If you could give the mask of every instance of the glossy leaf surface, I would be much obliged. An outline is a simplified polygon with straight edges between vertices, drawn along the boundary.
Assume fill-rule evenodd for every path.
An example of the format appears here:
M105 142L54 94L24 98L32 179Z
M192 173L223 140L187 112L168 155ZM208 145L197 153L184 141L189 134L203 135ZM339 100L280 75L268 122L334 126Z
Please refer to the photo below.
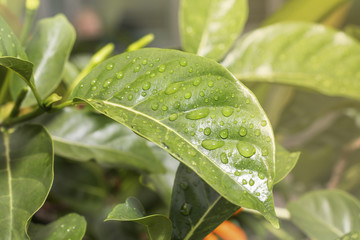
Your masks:
M351 1L347 0L330 0L326 1L318 0L289 0L276 12L268 18L266 20L262 25L269 25L283 21L307 21L316 22L321 20L338 7Z
M34 80L40 96L41 98L45 98L56 89L60 82L64 68L74 44L76 35L73 27L63 15L56 15L55 17L44 19L38 22L31 39L27 46L26 51L29 59L34 65ZM28 106L36 103L35 97L31 94L25 99L24 105ZM17 89L13 89L15 96L19 86L16 86Z
M171 222L166 216L157 214L153 215L145 216L145 212L140 202L134 197L129 197L124 204L119 204L110 212L105 221L111 220L124 221L133 221L141 224L145 226L150 240L166 240L170 239L172 230L171 226Z
M41 207L47 196L53 180L53 149L51 139L46 130L40 126L36 125L25 125L13 131L8 131L2 130L0 134L1 138L0 143L0 230L0 239L27 239L27 235L26 231L28 222L32 215Z
M240 207L231 203L221 196L215 191L192 171L181 163L178 169L173 189L170 213L170 218L173 225L173 235L172 239L177 239L181 240L190 239L203 239L219 225L237 211Z
M186 51L218 60L220 60L228 51L241 32L247 19L248 13L248 4L247 0L199 0L195 1L189 0L182 0L180 10L180 26L183 49Z
M0 65L6 68L15 72L20 77L29 85L33 84L32 81L33 64L31 62L17 58L13 57L0 57ZM21 83L21 84L25 83L20 81L16 83Z
M345 192L334 190L323 190L306 194L298 200L289 204L288 209L290 212L292 221L312 239L335 239L342 236L351 231L360 231L360 202L350 195Z
M225 198L235 204L259 210L270 221L276 225L277 221L274 214L272 192L274 173L274 143L272 130L267 118L253 94L230 74L227 70L214 61L191 54L173 50L151 49L144 49L114 57L97 66L90 74L81 81L74 91L71 97L84 100L97 110L132 129L133 131L159 145L194 171Z
M23 59L26 61L27 57L24 50L19 41L12 30L0 15L0 43L1 41L0 48L0 56L10 56Z
M275 184L279 182L287 176L295 166L300 156L300 152L293 152L291 153L289 152L279 144L276 145L275 164Z
M164 170L161 162L153 153L148 145L147 141L139 137L130 130L122 125L102 115L84 110L66 109L46 125L53 138L55 149L55 153L60 156L79 161L87 161L94 159L102 165L113 166L125 166L143 169L152 172L163 172Z
M84 238L86 227L86 222L85 218L75 213L71 213L47 225L43 226L39 224L31 225L29 233L31 239L42 240L51 240L68 239L79 240Z
M230 69L238 79L246 81L260 81L280 83L309 88L324 94L335 96L343 96L358 99L360 99L360 70L358 67L360 63L360 44L345 34L320 25L305 23L281 23L257 30L245 36L237 43L235 48L229 53L222 64Z

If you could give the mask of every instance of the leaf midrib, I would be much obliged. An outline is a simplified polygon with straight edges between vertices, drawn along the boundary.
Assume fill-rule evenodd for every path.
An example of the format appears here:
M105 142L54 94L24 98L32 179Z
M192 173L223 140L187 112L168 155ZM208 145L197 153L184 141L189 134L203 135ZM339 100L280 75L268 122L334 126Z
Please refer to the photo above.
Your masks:
M10 167L10 153L9 148L10 150L9 141L9 136L7 132L4 132L3 136L4 142L5 152L6 164L6 168L8 180L9 196L9 220L10 218L9 225L9 232L8 239L11 240L12 238L13 218L13 206L12 189L12 185L11 183L12 179L12 175Z

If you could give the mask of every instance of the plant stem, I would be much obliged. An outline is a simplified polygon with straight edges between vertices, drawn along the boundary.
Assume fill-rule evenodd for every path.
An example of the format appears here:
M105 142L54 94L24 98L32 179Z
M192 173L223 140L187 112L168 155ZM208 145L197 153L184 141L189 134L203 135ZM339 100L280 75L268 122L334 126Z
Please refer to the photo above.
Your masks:
M137 50L142 48L146 46L154 40L154 34L151 33L144 36L135 42L129 45L127 49L126 48L126 52L129 52Z
M16 100L12 110L10 114L10 118L14 118L14 117L18 116L18 115L20 111L20 107L22 103L25 98L28 91L28 87L24 87L20 92Z
M7 126L9 126L22 122L32 119L44 113L45 112L43 108L38 107L33 111L27 114L17 117L13 118L9 118L5 119L2 125Z
M4 102L8 91L11 75L12 77L12 71L8 69L6 73L4 81L1 87L0 94L0 104L1 106Z
M39 6L39 0L27 0L26 3L26 10L24 23L20 37L20 41L23 46L25 45L27 38L33 24L37 10Z

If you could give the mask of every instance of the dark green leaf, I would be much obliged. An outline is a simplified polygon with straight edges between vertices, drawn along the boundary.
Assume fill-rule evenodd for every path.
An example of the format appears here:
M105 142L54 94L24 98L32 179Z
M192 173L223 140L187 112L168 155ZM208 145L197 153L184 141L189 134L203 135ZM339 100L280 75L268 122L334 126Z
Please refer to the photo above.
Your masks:
M33 84L32 81L33 64L31 62L17 58L13 57L0 57L0 65L15 72L16 73L29 85ZM23 83L25 82L21 82L19 83Z
M319 0L289 0L276 12L272 15L265 21L263 25L268 25L276 23L283 21L309 21L316 22L324 18L338 7L351 1L347 0L329 0L325 1Z
M173 225L173 235L172 239L187 240L194 239L192 240L202 239L215 229L219 225L237 211L240 207L231 203L222 197L192 171L181 163L177 171L173 189L170 213L170 218Z
M312 192L303 196L298 200L289 204L288 209L290 212L292 221L312 239L316 240L329 239L335 239L342 236L350 231L360 231L360 202L350 195L345 192L334 190L323 190L321 191Z
M86 227L86 222L85 218L75 213L71 213L49 224L44 226L40 225L30 225L29 235L32 239L41 240L54 240L67 239L80 240L84 238Z
M112 166L128 166L143 169L152 172L163 172L164 168L161 162L152 152L147 142L122 125L104 116L84 110L67 109L55 117L47 126L48 129L52 136L55 147L55 153L60 156L79 161L87 161L94 159L103 165Z
M295 152L291 153L289 152L279 144L276 145L275 162L275 184L279 182L286 177L295 166L300 156L300 152Z
M359 43L354 40L343 33L318 25L306 23L281 23L257 30L247 35L240 40L232 51L227 56L222 64L235 74L238 79L246 81L259 81L272 82L304 87L332 96L342 96L359 99L360 83L360 47Z
M199 0L195 1L191 0L181 0L180 17L180 26L183 48L187 51L218 60L220 60L228 51L241 32L244 26L248 16L248 4L247 0Z
M337 240L356 240L360 239L360 231L353 231L349 233L348 233L343 236L336 239Z
M53 150L51 138L45 129L37 125L25 125L13 130L6 130L2 129L0 134L1 138L0 143L0 201L0 239L27 239L27 235L26 230L28 222L31 217L43 204L47 196L53 181Z
M153 215L145 216L145 213L143 207L139 201L133 197L129 197L124 204L119 204L110 212L105 221L111 220L124 221L133 221L141 224L145 226L150 240L169 240L171 236L171 222L166 216L157 214Z
M258 210L273 224L277 225L273 204L272 189L274 178L274 142L272 130L267 118L253 94L239 82L224 68L214 61L191 54L173 50L151 49L143 49L111 58L99 65L82 80L74 91L72 97L85 101L99 111L130 128L140 135L150 140L163 148L193 170L220 194L234 204Z
M64 15L56 15L55 17L41 20L37 25L33 35L27 47L26 51L30 61L34 63L34 78L37 89L41 98L45 98L57 88L61 80L62 74L75 40L75 31L71 24L68 21ZM24 100L24 106L28 106L36 103L35 97L31 94ZM17 96L18 92L22 87L16 83L12 83L11 88L13 97Z

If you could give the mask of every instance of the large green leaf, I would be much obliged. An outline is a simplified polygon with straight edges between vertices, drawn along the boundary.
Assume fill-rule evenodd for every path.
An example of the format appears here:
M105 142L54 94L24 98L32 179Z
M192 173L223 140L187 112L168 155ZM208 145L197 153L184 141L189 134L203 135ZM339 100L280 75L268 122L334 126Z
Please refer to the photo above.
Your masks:
M275 181L274 179L275 184L279 182L286 177L295 166L300 156L300 152L294 152L290 153L283 147L279 144L276 145L275 164Z
M163 172L164 168L160 160L154 155L147 142L122 125L102 115L84 110L67 109L55 117L50 123L46 124L47 128L51 134L55 145L55 153L60 156L79 161L87 161L94 159L103 165L112 166L128 166L143 169L152 172Z
M315 240L330 239L335 239L344 235L352 231L360 231L360 202L350 195L345 192L334 190L323 190L321 191L312 192L303 196L298 200L289 204L288 209L291 215L291 220L311 238Z
M171 236L172 227L171 226L171 222L166 216L157 214L153 215L145 216L145 212L143 207L139 201L133 197L129 197L124 204L119 204L110 212L105 221L111 220L124 221L133 221L141 224L145 226L150 240L169 240Z
M20 42L13 32L12 30L0 15L0 56L10 56L27 60L27 57L23 48Z
M282 23L260 29L250 33L244 37L237 43L235 48L229 53L222 64L230 69L238 79L246 81L260 81L280 83L309 88L328 95L335 96L342 96L360 99L359 93L360 89L360 47L359 43L354 40L343 33L325 27L320 25L305 23Z
M31 62L17 58L13 57L0 57L0 65L8 69L13 71L27 83L27 85L33 85L32 81L33 65ZM25 82L23 82L18 81L22 84Z
M219 60L227 53L242 30L248 17L248 4L247 0L199 0L195 1L191 0L182 0L180 10L180 27L183 47L185 51L196 53L200 55Z
M51 139L48 133L43 127L36 125L25 125L16 129L8 130L2 129L0 134L1 138L0 143L0 239L27 239L27 224L32 215L41 207L47 196L53 180L53 148Z
M85 101L97 110L132 129L133 131L159 145L194 171L219 193L234 204L258 210L276 226L277 220L274 213L272 191L274 180L274 142L272 130L268 120L253 94L239 82L224 68L213 60L204 58L191 54L173 50L151 49L143 49L111 58L99 65L82 80L73 92L72 97Z
M215 191L192 171L181 163L177 171L173 189L170 213L170 218L173 225L173 235L172 239L187 240L194 239L192 240L202 239L215 229L219 225L234 214L240 207L231 203L221 196Z
M68 21L64 15L56 15L55 17L44 19L38 22L33 35L26 49L29 59L34 65L34 78L36 87L41 98L45 98L46 97L55 90L61 81L62 74L75 40L75 31L71 24ZM12 81L11 90L13 97L17 96L18 92L23 88L18 82ZM27 106L37 103L33 94L29 94L27 98L24 101L24 105Z
M315 22L321 20L338 7L346 3L352 2L349 0L329 0L325 1L319 0L289 0L274 14L267 18L263 25L268 25L283 21L310 21Z
M39 224L34 225L30 225L29 234L32 239L41 240L54 240L67 239L80 240L84 238L86 227L86 222L85 218L75 213L71 213L47 225L43 226Z

